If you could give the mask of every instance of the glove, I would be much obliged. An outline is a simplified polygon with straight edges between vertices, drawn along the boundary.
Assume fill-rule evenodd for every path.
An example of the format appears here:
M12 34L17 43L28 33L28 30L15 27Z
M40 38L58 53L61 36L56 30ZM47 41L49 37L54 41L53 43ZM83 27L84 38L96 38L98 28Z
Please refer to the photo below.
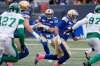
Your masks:
M69 33L74 31L72 28L67 30L64 32L64 34Z
M40 23L38 23L36 24L32 27L40 30L48 30L49 28L49 26L44 25Z

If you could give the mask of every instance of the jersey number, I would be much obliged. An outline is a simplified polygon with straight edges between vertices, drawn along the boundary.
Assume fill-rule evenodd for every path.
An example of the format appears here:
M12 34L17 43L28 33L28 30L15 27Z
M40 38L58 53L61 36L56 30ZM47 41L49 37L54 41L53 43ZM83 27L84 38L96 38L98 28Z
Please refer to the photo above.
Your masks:
M0 26L7 26L8 24L9 27L13 27L11 26L15 23L16 19L17 18L14 18L10 17L12 18L6 17L1 17L0 15Z
M93 24L94 22L94 18L92 16L89 20L89 24ZM98 24L100 22L100 18L96 18L96 20L95 24Z

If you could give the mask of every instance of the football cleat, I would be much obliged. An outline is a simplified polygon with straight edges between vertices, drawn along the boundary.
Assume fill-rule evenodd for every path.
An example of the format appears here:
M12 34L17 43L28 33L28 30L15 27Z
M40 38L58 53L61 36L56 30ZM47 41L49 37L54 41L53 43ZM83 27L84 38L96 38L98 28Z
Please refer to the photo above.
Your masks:
M85 52L85 56L88 61L90 58L87 54L87 52Z
M39 54L37 54L35 59L34 63L36 66L39 61L38 58Z
M9 62L7 62L7 66L13 66L13 63Z
M90 66L92 65L87 62L83 62L83 65L86 66Z

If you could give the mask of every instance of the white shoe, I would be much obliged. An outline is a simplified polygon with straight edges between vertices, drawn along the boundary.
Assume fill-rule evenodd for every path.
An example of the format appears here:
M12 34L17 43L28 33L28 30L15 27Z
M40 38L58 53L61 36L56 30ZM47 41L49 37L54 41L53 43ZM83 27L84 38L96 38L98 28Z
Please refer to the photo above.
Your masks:
M54 61L52 60L48 60L49 63L52 63Z
M66 64L66 62L62 63L65 64Z

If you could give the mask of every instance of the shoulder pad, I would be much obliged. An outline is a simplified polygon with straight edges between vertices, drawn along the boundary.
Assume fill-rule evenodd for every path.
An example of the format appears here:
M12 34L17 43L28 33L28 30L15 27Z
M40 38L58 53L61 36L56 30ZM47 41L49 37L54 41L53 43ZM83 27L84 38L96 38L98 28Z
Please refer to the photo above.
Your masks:
M93 13L88 13L86 17L87 18L93 15Z
M7 12L3 12L1 15L1 16L7 14Z
M24 17L20 14L18 14L18 16L19 18L24 20Z
M68 18L64 17L62 19L63 21L68 22L69 21Z

